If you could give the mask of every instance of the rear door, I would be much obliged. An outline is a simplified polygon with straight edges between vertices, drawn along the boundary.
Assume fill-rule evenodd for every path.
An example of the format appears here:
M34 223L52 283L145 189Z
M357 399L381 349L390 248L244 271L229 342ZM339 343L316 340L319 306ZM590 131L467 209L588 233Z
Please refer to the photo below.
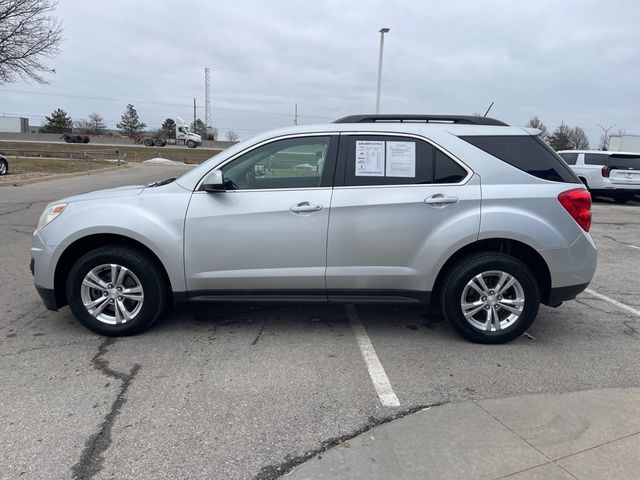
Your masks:
M421 137L387 134L381 135L343 134L340 139L339 163L331 207L328 237L327 266L327 287L330 300L361 297L414 298L425 300L437 273L434 267L447 251L456 249L460 243L477 238L480 219L480 180L468 168Z
M637 186L640 188L640 155L611 153L607 160L607 165L610 169L609 177L612 183L616 185Z

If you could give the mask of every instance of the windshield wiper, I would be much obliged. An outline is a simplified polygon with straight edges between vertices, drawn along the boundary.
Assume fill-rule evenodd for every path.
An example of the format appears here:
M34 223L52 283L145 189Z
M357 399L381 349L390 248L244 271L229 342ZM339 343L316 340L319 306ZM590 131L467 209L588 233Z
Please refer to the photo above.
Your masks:
M147 186L148 187L154 187L166 185L171 183L177 179L175 178L170 178L165 180L152 183Z

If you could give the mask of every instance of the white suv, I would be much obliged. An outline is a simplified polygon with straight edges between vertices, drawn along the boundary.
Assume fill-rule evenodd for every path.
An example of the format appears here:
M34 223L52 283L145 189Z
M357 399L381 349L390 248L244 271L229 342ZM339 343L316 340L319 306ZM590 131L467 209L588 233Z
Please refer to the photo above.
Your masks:
M612 196L616 203L624 203L631 199L634 194L640 194L640 153L615 152L583 150L565 150L558 153L571 167L592 194Z

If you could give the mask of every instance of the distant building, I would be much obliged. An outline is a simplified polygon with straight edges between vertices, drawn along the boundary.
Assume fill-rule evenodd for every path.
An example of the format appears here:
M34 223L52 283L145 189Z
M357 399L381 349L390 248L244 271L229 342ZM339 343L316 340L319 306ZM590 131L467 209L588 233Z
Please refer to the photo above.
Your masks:
M0 132L15 133L29 133L29 118L17 117L0 116Z
M608 151L629 152L640 152L640 135L628 135L611 135L609 139Z

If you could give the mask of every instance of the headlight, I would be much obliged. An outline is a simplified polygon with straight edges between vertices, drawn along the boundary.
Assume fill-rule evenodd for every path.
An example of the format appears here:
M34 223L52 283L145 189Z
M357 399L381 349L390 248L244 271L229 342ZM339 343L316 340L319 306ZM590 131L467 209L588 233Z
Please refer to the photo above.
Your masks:
M37 230L40 230L57 217L62 213L67 205L67 203L62 203L60 204L54 204L47 207L43 212L38 221Z

